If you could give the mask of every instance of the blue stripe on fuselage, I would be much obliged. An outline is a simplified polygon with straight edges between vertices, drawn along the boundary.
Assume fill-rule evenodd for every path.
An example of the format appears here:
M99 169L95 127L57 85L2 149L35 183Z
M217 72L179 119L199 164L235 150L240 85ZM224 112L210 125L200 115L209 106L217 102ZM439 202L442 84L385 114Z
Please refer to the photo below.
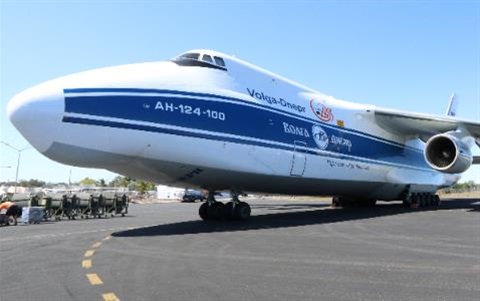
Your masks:
M324 126L337 129L344 132L355 133L388 143L396 145L402 148L406 148L422 152L422 150L409 147L397 142L388 140L384 138L376 136L360 131L337 126L333 124L324 124L317 119L313 119L307 116L301 115L266 105L257 103L252 101L233 97L209 93L193 92L163 89L139 88L72 88L63 90L65 94L84 94L86 95L94 93L119 93L152 94L184 95L190 97L203 97L216 99L233 101L245 104L278 112L282 114L292 116Z
M330 143L326 150L334 153L383 161L415 167L428 168L421 153L410 149L351 133L331 127L327 127L320 123L297 118L252 106L229 102L210 101L203 99L194 98L192 94L188 94L189 99L178 93L174 96L128 95L78 95L65 97L65 112L116 118L195 129L273 141L290 145L296 140L304 141L308 148L318 148L312 136L312 128L314 124L321 126L329 137L335 136L338 140L351 141L351 148L338 144ZM200 115L192 113L187 115L184 110L187 105L193 110L200 109ZM296 134L285 130L285 124L297 129ZM225 114L225 121L218 119L218 113ZM79 90L65 90L71 93L83 93ZM111 92L108 88L103 91L99 89L93 92ZM126 91L116 89L116 92L135 92L130 89ZM217 118L213 119L210 112L216 112ZM156 108L159 102L164 109ZM300 129L306 130L308 134L299 135L304 131ZM183 105L182 111L178 108ZM204 114L209 111L210 115Z
M254 141L247 139L228 137L211 134L200 133L184 130L163 128L161 127L136 124L121 122L78 117L64 117L62 121L68 123L109 127L119 129L126 129L174 135L191 138L198 138L224 142L228 142L237 143L245 145L251 145L258 146L280 150L294 151L295 149L294 145L288 146L280 145L273 143ZM378 164L395 167L399 167L398 165L386 162L377 163L367 159L353 158L333 153L328 153L328 154L318 151L314 151L307 149L301 151L308 154L332 158L341 159L353 161L370 164ZM418 170L419 167L400 166L403 168Z

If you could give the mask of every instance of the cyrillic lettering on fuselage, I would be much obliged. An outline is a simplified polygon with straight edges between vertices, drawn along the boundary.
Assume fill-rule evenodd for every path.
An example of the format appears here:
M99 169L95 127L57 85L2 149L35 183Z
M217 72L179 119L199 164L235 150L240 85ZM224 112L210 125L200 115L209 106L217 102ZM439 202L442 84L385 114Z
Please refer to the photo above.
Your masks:
M290 134L304 137L309 138L310 136L309 132L305 129L305 128L292 125L285 122L283 122L283 124L284 132Z

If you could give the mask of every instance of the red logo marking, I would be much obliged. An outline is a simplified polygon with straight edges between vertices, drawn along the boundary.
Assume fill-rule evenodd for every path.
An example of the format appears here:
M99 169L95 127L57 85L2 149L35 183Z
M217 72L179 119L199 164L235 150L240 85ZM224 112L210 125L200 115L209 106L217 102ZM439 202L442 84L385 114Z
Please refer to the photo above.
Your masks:
M325 106L321 103L320 102L315 100L316 99L312 99L310 103L311 108L315 115L321 120L325 122L329 122L333 120L334 118L333 114L332 113L332 109Z

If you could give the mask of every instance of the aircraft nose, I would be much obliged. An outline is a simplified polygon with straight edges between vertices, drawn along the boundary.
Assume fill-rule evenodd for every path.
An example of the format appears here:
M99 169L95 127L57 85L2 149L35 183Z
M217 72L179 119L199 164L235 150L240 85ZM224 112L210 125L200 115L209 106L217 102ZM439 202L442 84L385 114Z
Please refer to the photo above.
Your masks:
M51 146L56 132L62 119L64 108L63 94L62 90L59 86L49 82L34 87L21 92L13 97L9 102L7 108L7 114L9 119L21 134L39 151L43 153Z

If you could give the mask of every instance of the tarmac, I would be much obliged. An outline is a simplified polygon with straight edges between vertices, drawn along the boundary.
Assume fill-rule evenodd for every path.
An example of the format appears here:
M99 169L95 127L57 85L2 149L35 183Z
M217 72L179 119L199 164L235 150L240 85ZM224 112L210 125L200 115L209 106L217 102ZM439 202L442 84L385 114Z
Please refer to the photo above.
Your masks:
M199 203L131 204L127 217L49 222L38 225L24 225L0 228L0 300L237 300L480 300L480 199L463 199L444 201L439 209L405 209L398 203L381 203L373 209L333 209L325 202L274 198L276 199L248 200L252 207L252 218L247 222L202 222L197 215Z

